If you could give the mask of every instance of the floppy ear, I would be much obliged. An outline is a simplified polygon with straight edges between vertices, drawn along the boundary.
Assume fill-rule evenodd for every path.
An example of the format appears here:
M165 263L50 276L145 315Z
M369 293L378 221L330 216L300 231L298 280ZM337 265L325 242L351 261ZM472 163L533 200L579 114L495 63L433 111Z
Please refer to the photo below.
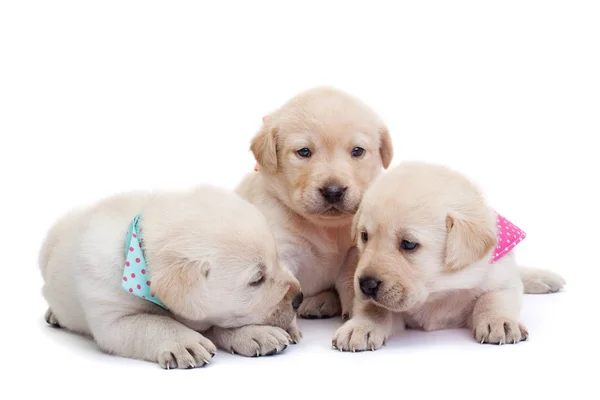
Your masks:
M456 271L466 267L476 262L486 255L489 251L495 247L497 243L497 239L495 229L495 224L490 222L485 216L470 218L448 214L446 220L447 236L445 262L447 270Z
M359 206L353 218L351 226L351 231L352 245L354 245L355 246L358 242L358 225L362 209L362 205L360 206Z
M160 300L169 310L186 318L194 320L201 320L207 317L202 300L202 296L197 295L201 281L205 280L210 270L210 265L207 261L189 260L181 257L168 255L161 257L160 261L154 263L158 268L150 271L151 277L151 289Z
M260 131L252 138L250 148L259 166L269 172L275 173L277 169L277 144L276 140L277 128L273 127L264 123Z
M385 126L380 129L380 154L382 162L384 169L388 168L392 160L393 156L393 144L388 130Z

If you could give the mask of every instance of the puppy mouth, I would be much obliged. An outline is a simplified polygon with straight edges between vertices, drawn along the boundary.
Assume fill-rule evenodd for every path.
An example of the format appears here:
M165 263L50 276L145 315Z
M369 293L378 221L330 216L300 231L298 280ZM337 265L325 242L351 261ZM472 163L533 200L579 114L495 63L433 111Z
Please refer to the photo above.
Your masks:
M405 290L401 285L392 285L391 287L375 277L367 276L362 276L358 281L358 287L363 301L370 302L378 306L393 312L399 312L406 311L410 306L407 302L407 298Z
M347 213L348 212L344 210L337 206L329 206L324 210L319 213L319 214L323 216L334 217L340 216Z

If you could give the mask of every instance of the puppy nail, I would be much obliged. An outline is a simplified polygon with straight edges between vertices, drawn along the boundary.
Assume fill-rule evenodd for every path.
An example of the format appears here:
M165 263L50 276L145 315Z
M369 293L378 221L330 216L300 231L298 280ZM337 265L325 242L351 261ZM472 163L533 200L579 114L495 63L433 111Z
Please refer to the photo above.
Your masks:
M203 361L205 364L209 364L209 361L205 359L203 359Z

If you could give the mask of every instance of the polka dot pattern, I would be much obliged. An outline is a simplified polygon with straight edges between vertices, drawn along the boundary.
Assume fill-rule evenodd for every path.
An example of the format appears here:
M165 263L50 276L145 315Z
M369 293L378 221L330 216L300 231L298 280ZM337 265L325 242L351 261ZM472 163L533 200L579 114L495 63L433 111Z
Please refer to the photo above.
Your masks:
M495 262L510 251L526 237L526 233L504 217L497 213L497 233L498 243L494 251L491 262Z
M121 285L124 290L143 299L150 301L166 309L166 307L155 295L151 290L151 282L149 278L149 274L148 267L145 260L140 232L138 226L139 214L131 222L126 236L125 253L125 262L123 268L123 272Z

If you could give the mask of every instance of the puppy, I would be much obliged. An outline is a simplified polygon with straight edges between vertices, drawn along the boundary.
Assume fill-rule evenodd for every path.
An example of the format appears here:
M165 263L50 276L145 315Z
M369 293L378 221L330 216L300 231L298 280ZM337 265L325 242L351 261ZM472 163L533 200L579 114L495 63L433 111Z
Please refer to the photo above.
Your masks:
M259 131L252 139L250 148L257 162L257 171L247 175L235 191L262 210L273 230L279 247L281 260L299 280L306 298L297 313L304 318L325 318L342 314L343 320L348 317L352 308L353 286L353 273L356 261L356 250L352 247L351 222L366 189L392 161L393 147L389 132L382 120L372 109L355 97L334 88L317 87L298 94L265 118ZM563 283L562 278L547 271L521 269L526 293L545 293L559 289Z
M351 307L351 302L343 298L341 304L335 289L352 283L352 278L344 280L345 266L353 264L353 254L348 252L351 247L350 224L368 184L391 162L393 148L388 130L376 113L356 98L332 88L315 88L300 94L266 117L260 130L252 140L251 149L258 163L258 172L249 174L236 189L238 193L255 205L264 213L276 237L282 262L293 272L300 282L305 299L297 313L303 318L325 318L339 315L341 310Z
M43 294L49 305L45 318L49 324L92 337L101 350L114 355L155 362L165 369L203 367L215 354L217 347L246 356L270 355L284 350L288 344L297 342L301 336L295 324L295 311L303 300L298 281L280 264L275 241L262 214L253 206L233 193L211 186L200 186L187 191L154 193L137 192L113 196L87 208L73 211L59 219L51 228L40 250L39 263L44 282Z
M342 351L376 350L390 337L392 329L392 314L396 313L406 327L428 331L453 328L471 328L478 343L513 344L528 338L528 330L519 318L524 288L513 250L518 243L525 238L525 233L493 210L476 187L464 177L451 169L439 165L415 162L406 162L396 167L372 185L365 195L360 208L355 217L353 235L360 255L354 281L356 297L353 317L335 332L332 345Z

